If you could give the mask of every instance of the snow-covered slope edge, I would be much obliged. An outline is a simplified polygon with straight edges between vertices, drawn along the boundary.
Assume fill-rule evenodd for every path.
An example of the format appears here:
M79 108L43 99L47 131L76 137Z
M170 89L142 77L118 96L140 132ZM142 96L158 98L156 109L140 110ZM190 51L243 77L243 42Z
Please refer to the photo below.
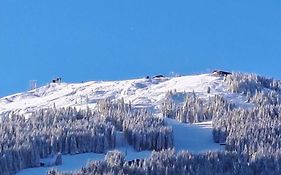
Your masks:
M165 95L170 90L175 90L178 92L195 92L198 96L202 98L219 94L224 96L238 103L243 102L240 96L228 92L222 77L216 77L209 74L204 74L200 75L176 77L143 79L136 79L132 80L100 82L95 81L83 83L52 83L34 90L16 94L1 98L0 101L0 115L6 114L12 111L22 114L27 114L35 110L44 108L55 107L67 107L69 106L79 108L94 107L96 102L101 99L108 98L115 100L124 98L126 103L131 103L133 107L145 107L159 111L159 106ZM207 94L207 89L209 86L211 90L211 94Z

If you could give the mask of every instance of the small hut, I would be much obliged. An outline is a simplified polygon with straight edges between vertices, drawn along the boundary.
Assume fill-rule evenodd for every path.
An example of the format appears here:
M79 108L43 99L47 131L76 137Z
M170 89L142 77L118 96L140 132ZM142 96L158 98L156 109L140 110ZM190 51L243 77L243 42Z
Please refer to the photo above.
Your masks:
M225 77L232 74L233 73L225 71L219 70L214 70L212 73L212 75L216 76Z
M164 78L164 75L157 75L153 77L155 79Z

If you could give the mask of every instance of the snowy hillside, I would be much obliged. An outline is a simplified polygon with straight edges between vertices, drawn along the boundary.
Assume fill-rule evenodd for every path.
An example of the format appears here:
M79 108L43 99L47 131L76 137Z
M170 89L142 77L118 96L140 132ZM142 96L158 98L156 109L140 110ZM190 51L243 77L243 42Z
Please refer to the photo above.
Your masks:
M224 83L222 77L216 77L209 74L203 74L201 75L163 78L139 79L119 81L110 81L106 82L100 81L99 82L95 81L83 83L52 83L34 90L13 95L1 98L0 101L0 115L9 113L11 111L15 111L21 114L27 114L34 111L34 110L51 107L66 107L70 106L79 108L94 107L96 102L101 99L108 98L115 100L123 98L127 104L130 102L135 107L146 107L158 111L161 103L166 93L170 90L175 90L180 94L180 92L190 92L194 91L199 96L203 98L217 94L223 95L235 101L240 102L244 100L239 96L228 92ZM207 94L207 89L209 86L211 90L211 94ZM184 101L184 96L179 96L180 101Z
M124 100L125 104L129 104L134 109L146 109L156 117L163 117L162 107L167 97L168 92L172 92L172 99L175 104L183 105L188 94L196 94L196 98L207 101L211 98L219 95L231 103L237 106L248 107L253 107L251 103L246 102L246 97L238 93L231 93L223 76L215 76L211 74L203 74L199 75L175 77L145 78L119 81L95 81L83 83L52 83L33 90L4 97L0 99L0 116L10 116L13 114L23 114L27 119L40 109L49 109L54 107L58 109L64 107L74 107L77 109L96 109L97 104L100 100L109 99L113 102ZM173 147L178 152L182 150L186 150L193 153L200 153L210 151L223 151L224 147L217 143L214 143L212 133L212 121L208 121L191 123L180 123L178 119L166 118L164 120L166 125L172 128L173 136ZM85 165L90 160L104 160L104 154L93 153L69 156L67 152L63 155L63 164L55 167L64 171L69 171L78 169ZM151 151L145 149L137 151L134 146L128 143L123 130L117 132L116 139L116 144L114 148L126 154L126 160L149 157ZM20 171L17 175L32 174L45 174L51 167L39 167ZM75 164L75 157L79 157L79 164ZM72 127L70 122L68 127ZM67 111L62 112L67 114Z

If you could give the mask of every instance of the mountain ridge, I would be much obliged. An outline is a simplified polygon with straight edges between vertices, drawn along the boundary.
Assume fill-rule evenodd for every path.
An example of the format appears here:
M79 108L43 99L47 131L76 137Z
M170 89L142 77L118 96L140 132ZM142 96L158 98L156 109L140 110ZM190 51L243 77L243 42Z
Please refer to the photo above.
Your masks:
M217 94L224 95L232 95L228 92L222 77L214 76L211 74L202 74L198 75L176 77L146 78L128 80L114 81L93 81L82 83L51 83L49 84L30 91L19 93L0 98L0 114L4 115L13 111L22 114L27 114L39 109L49 108L54 106L59 107L68 107L70 106L79 108L94 107L97 101L102 99L109 98L113 100L119 100L123 98L126 103L130 103L137 108L149 108L155 111L159 110L161 103L168 91L187 92L193 92L193 91L203 98ZM207 91L208 87L210 87L211 91L208 95Z

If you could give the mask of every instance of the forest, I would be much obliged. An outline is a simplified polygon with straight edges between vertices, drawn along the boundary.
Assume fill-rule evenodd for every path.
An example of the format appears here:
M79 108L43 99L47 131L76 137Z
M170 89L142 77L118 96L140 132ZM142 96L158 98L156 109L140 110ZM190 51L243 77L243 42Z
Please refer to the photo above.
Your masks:
M172 129L165 125L163 118L154 118L151 114L144 110L133 110L121 100L113 104L109 99L99 101L96 109L77 110L71 107L58 109L54 108L46 109L42 109L35 112L27 118L23 116L12 113L5 117L2 117L0 123L0 175L7 175L14 174L22 169L40 166L40 159L45 158L54 153L69 154L76 154L89 152L100 153L104 153L108 150L114 148L116 143L116 131L123 131L128 142L138 151L146 149L153 150L160 150L172 147Z
M140 160L126 161L123 154L117 151L108 153L104 161L95 161L90 163L85 167L75 172L68 173L64 173L53 170L49 171L49 175L60 175L105 174L207 174L281 174L281 153L280 149L281 145L281 98L280 94L281 90L281 82L277 80L267 78L253 74L234 73L224 79L230 92L243 94L246 98L247 103L253 104L253 107L245 107L230 103L223 96L216 95L207 99L200 99L195 92L191 93L187 93L184 103L179 105L173 101L173 96L177 96L177 92L173 91L168 92L161 108L164 117L172 118L184 123L189 123L200 122L209 120L213 120L213 138L215 142L225 144L225 151L217 152L210 152L198 154L194 154L184 151L177 153L172 149L167 149L152 153L151 157L146 159Z
M245 103L253 105L247 107L231 103L222 96L216 95L201 99L195 92L187 93L183 103L175 103L174 98L178 93L172 90L167 93L161 107L162 117L157 117L145 109L135 109L129 104L125 104L124 99L115 102L110 99L99 100L95 109L78 110L74 108L55 108L42 109L35 112L28 118L11 112L8 116L0 118L0 175L13 175L21 169L40 166L40 160L54 153L69 154L76 154L88 152L107 153L104 161L93 161L80 170L73 172L65 173L54 170L49 171L47 175L72 175L105 174L281 174L281 81L267 78L253 74L234 73L223 78L229 92L241 94L247 99ZM213 124L213 141L225 145L225 151L211 152L196 154L189 153L188 150L176 153L173 147L173 129L165 123L165 117L171 118L183 123L194 123L212 120ZM116 151L107 151L114 149L116 144L116 131L122 131L129 144L137 151L146 150L153 150L151 157L144 159L139 159L128 161L123 153Z

